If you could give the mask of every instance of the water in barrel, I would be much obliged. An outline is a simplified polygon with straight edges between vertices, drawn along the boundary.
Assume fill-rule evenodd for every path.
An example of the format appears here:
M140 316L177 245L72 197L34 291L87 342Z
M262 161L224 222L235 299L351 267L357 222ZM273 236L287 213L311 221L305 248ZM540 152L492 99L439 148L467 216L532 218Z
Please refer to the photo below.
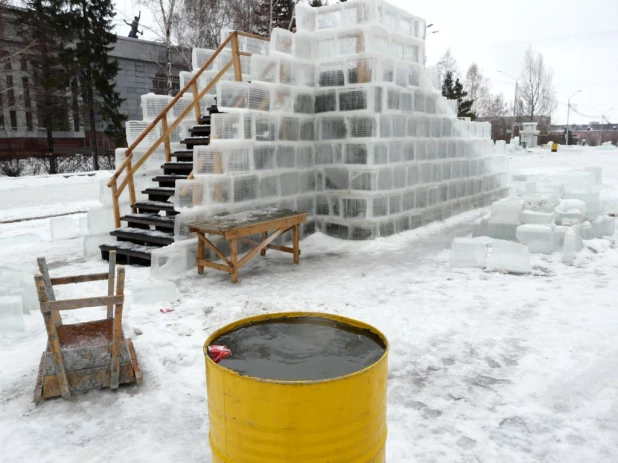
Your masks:
M232 355L219 361L219 365L242 374L257 378L284 381L299 381L322 380L344 376L361 370L373 364L385 354L385 346L379 337L369 331L340 322L321 317L303 316L277 319L247 324L227 333L212 341L211 346L224 345L230 348Z

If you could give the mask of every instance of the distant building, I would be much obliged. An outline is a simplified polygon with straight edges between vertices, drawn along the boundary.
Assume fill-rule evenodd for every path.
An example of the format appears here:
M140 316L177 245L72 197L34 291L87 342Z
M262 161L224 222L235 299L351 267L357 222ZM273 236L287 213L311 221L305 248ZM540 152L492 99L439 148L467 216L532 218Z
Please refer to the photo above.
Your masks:
M588 124L570 124L569 129L575 142L581 144L593 146L597 146L605 142L611 142L615 145L618 144L618 123L609 123L601 124L597 121L593 121ZM549 132L549 136L554 141L560 143L564 143L565 137L566 125L552 125Z
M0 51L2 59L0 69L0 157L13 155L26 156L46 154L47 150L46 131L38 126L37 105L29 64L28 55L32 50L17 53L25 48L25 44L11 23L13 8L0 8ZM165 53L164 44L118 36L114 49L110 54L118 61L120 70L116 78L116 88L124 100L120 110L131 120L141 120L140 95L147 93L165 94L167 83L163 65ZM90 134L78 109L77 96L72 96L68 90L63 110L58 117L65 129L53 132L55 152L59 154L91 153ZM179 50L173 50L173 86L176 93L179 89L178 72L191 69L189 60ZM104 125L97 127L97 142L101 153L115 148L114 141L104 135Z
M485 122L490 122L492 125L492 140L509 140L514 136L521 136L522 125L530 121L520 116L515 117L509 116L504 117L480 117L475 120ZM551 116L541 116L535 118L534 124L535 123L540 134L539 141L547 134L551 124Z

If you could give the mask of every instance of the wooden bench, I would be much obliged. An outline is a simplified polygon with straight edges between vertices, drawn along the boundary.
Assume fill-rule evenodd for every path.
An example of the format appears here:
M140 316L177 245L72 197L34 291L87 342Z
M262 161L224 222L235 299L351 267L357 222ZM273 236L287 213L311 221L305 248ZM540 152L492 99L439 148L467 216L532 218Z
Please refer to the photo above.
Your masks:
M268 249L275 250L293 254L295 264L299 263L300 252L299 243L299 225L307 221L307 214L289 210L270 208L211 218L194 224L190 226L190 231L197 233L198 239L197 264L199 274L204 274L204 266L229 273L233 283L238 283L238 270L259 252L263 257ZM230 254L229 258L206 237L206 235L217 235L229 242ZM272 244L275 239L290 230L292 231L292 247ZM240 259L238 255L238 239L255 247ZM223 263L221 264L205 260L205 251L206 247L210 248ZM261 233L262 242L256 242L247 237Z

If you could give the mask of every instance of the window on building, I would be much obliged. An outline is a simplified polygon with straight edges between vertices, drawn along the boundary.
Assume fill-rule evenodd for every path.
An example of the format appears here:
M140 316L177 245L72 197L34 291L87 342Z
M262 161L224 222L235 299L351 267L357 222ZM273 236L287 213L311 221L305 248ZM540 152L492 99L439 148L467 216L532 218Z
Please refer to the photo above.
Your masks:
M16 111L10 111L10 118L11 128L12 130L16 130L18 129L17 122L17 115Z
M32 131L33 129L33 122L32 113L30 112L26 112L26 122L27 130Z
M7 76L6 79L6 86L9 106L14 106L15 104L15 95L13 85L13 77L11 76Z
M26 57L22 55L20 58L20 63L22 72L23 71L27 71L28 69L28 61Z
M5 128L5 120L4 113L2 112L0 112L0 130L4 130Z
M30 90L29 81L28 77L23 77L22 80L23 89L24 97L24 103L26 108L30 108L31 107L31 103Z

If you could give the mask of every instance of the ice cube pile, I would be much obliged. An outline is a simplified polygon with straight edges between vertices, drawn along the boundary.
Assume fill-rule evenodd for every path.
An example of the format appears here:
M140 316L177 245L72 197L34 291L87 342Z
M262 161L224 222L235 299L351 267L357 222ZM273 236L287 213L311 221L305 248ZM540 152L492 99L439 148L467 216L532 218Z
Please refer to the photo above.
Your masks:
M583 249L585 240L614 237L615 231L615 218L607 214L602 199L603 188L601 168L588 168L581 170L571 170L555 174L529 175L518 173L513 174L512 195L493 203L489 213L477 220L473 226L473 237L493 237L493 242L481 241L493 249L491 266L497 269L518 266L505 265L506 261L513 263L515 258L525 262L529 253L551 254L562 251L564 263L573 264L576 253ZM451 267L479 267L487 253L477 241L474 245L456 238L451 249ZM498 240L521 244L519 248L512 247L508 248L499 243L500 252L496 254L496 244ZM505 249L510 253L504 258L500 257Z

